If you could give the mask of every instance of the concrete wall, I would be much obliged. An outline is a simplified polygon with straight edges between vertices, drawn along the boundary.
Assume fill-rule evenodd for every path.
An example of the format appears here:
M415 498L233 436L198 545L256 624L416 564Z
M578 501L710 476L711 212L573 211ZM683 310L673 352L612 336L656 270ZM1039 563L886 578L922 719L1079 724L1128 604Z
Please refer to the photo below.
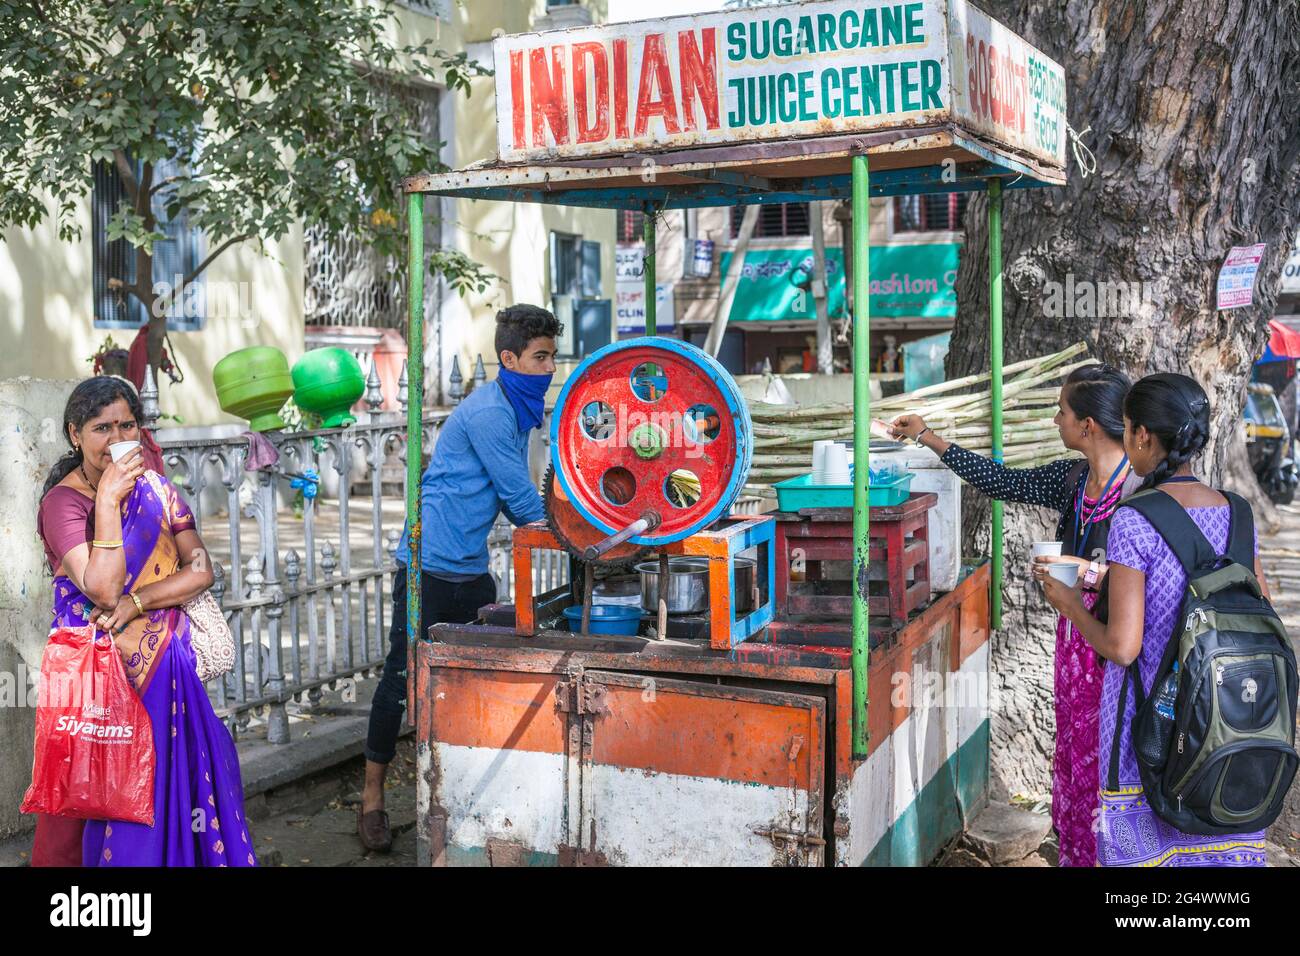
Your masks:
M53 463L68 449L60 434L64 404L76 382L23 377L0 379L0 416L3 438L0 442L0 557L6 572L0 575L0 838L35 825L17 811L30 779L33 750L34 709L28 706L29 680L37 674L51 618L52 580L37 533L36 518L40 489Z

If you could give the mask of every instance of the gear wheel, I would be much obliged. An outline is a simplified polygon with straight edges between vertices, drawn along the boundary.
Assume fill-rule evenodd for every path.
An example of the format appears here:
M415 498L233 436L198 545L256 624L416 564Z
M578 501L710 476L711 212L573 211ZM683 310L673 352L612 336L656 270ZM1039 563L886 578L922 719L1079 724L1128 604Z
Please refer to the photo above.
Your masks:
M566 550L575 557L581 559L587 547L604 539L606 534L586 521L564 496L563 489L555 479L553 466L548 466L542 484L542 495L549 528ZM611 568L626 568L646 557L650 549L631 543L623 543L591 563L598 567Z

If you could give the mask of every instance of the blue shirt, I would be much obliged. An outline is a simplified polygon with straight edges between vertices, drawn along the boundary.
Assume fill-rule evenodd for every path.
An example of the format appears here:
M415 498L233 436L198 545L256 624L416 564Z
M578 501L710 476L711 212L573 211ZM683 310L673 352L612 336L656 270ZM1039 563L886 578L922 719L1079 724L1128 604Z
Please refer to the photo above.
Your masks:
M487 537L499 513L503 512L515 526L543 520L544 512L540 495L530 479L527 461L529 431L519 428L515 412L496 380L474 390L449 416L438 435L431 461L421 480L422 535L421 542L422 571L455 579L488 572ZM409 527L405 527L395 557L403 565L409 563Z

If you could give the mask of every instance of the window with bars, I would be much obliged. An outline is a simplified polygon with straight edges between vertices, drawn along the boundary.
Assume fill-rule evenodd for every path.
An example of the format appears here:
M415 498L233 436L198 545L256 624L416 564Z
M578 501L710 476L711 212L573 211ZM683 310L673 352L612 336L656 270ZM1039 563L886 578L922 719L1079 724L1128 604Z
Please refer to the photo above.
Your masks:
M446 12L445 7L448 0L397 0L401 5L436 18L446 18Z
M753 234L753 238L763 238L810 235L808 203L786 203L760 206L759 216ZM731 209L731 238L736 239L739 235L745 207L734 205Z
M331 238L321 226L315 225L306 228L304 248L305 283L304 312L306 325L405 329L406 264L404 257L382 256L350 229ZM439 140L439 92L435 88L393 80L377 80L375 84L402 98L415 118L422 137L431 143ZM432 250L440 245L440 230L437 215L426 215L425 249ZM426 289L431 291L434 283L426 283Z
M618 228L617 241L623 243L643 241L644 213L637 210L618 210Z
M136 249L124 238L108 241L108 224L123 203L130 200L115 162L99 161L93 167L92 208L92 270L93 326L100 329L138 329L150 318L145 304L123 288L136 283ZM201 260L204 246L202 232L189 226L187 214L182 210L175 220L167 217L165 206L168 190L162 189L152 197L153 213L164 238L154 242L152 249L152 276L149 284L167 283L169 287L178 284L176 277L189 275ZM202 328L205 316L202 304L206 301L204 279L201 274L168 308L167 327L169 331L197 331ZM175 158L155 163L153 181L158 184L184 172L184 164ZM139 179L144 164L135 161L134 174Z
M968 193L950 193L894 197L894 232L953 231L961 229L968 198Z

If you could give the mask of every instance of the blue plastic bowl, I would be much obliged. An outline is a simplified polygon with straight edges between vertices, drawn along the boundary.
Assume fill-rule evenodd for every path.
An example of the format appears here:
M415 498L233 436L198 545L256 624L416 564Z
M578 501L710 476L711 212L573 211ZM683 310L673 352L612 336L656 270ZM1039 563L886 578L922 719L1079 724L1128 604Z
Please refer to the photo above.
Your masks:
M642 612L639 607L620 605L592 605L589 626L589 634L636 635L640 624ZM580 604L564 608L564 614L569 622L570 630L576 632L580 631L583 608Z

